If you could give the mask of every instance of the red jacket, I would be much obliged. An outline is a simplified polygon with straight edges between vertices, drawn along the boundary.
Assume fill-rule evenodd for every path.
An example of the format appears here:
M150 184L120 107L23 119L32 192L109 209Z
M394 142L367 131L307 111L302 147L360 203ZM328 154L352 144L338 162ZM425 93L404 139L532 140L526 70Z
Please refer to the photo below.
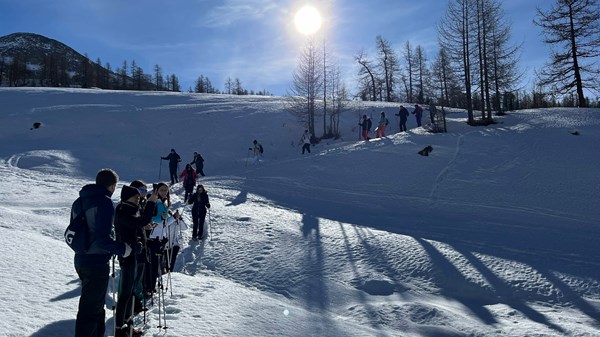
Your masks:
M189 175L188 170L184 170L178 177L183 179L183 187L186 188L190 188L189 187L193 188L195 186L197 175L196 171L192 168L190 172L191 172L191 177L189 177Z

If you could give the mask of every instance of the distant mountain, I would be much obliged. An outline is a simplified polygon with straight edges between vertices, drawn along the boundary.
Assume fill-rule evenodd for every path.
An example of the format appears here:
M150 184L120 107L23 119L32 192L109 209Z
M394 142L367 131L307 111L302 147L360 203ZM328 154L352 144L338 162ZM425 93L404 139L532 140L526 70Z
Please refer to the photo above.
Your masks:
M113 71L107 64L106 68L76 51L63 43L38 34L28 33L15 33L0 37L0 86L38 86L61 87L81 87L85 88L94 87L109 89L155 90L156 86L152 84L152 80L150 76L143 73L141 69L136 69L136 77L132 78L127 72L120 69Z
M84 56L70 47L59 41L40 35L32 33L14 33L12 34L0 37L0 56L7 60L12 60L16 58L23 60L30 65L37 65L41 66L51 58L66 60L66 67L68 71L75 71L79 69Z

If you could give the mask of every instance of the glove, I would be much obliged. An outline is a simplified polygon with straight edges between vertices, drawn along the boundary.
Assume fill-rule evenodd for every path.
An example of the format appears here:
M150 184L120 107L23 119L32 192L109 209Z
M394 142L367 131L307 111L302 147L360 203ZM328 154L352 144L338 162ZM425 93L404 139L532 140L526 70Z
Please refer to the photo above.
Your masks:
M124 258L128 257L131 254L132 250L131 246L126 243L125 244L125 253L123 255Z
M252 150L252 148L249 148L249 150Z
M208 209L210 209L211 206L209 205L211 204L207 204L206 207Z
M135 246L135 254L138 255L142 252L143 247L142 242L138 241Z

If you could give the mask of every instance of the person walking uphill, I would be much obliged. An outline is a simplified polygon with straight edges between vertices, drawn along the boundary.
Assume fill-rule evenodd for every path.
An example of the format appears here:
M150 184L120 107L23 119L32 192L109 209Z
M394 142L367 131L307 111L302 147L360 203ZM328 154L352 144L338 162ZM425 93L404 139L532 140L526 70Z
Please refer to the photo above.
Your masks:
M128 244L115 241L112 232L113 227L114 211L111 197L115 190L119 177L113 169L101 169L96 176L96 183L84 186L79 193L79 197L73 204L71 211L71 219L75 219L80 213L84 212L88 228L88 239L89 247L85 253L76 253L74 259L74 265L81 282L81 293L75 327L75 337L103 337L105 333L105 298L109 280L110 269L109 262L113 254L128 257L131 253L132 247Z
M204 159L198 152L194 152L193 156L193 160L189 163L195 165L196 173L203 177L205 176L205 173L203 171L204 163Z
M385 137L385 127L389 124L388 120L385 115L385 112L381 112L381 117L379 121L378 126L376 130L376 138Z
M415 108L413 112L412 112L415 116L416 117L417 127L421 127L422 123L421 122L422 118L423 110L418 104L415 104Z
M140 215L140 205L141 195L137 188L130 186L123 186L121 193L121 201L117 206L115 212L115 232L117 241L125 243L134 248L135 252L126 257L119 257L119 265L121 270L120 277L119 295L117 302L115 318L115 337L124 337L131 336L134 331L131 314L133 309L134 301L134 291L141 275L137 273L138 266L137 259L137 254L141 254L144 238L144 228L149 222L152 216L152 210L147 210L143 216ZM138 267L143 269L143 263Z
M407 131L407 127L406 125L409 114L408 110L404 107L401 105L400 104L400 109L398 114L396 114L397 117L398 115L400 119L399 124L400 132L405 132Z
M197 172L192 168L191 164L187 164L184 171L178 176L183 179L183 185L185 192L184 198L184 202L187 202L189 196L193 193L193 189L196 184Z
M206 191L202 185L198 185L197 190L190 198L188 202L189 204L193 204L191 212L192 212L193 226L193 233L192 240L202 239L204 235L203 229L204 229L205 218L207 213L207 209L210 209L209 197Z
M372 126L372 122L371 119L366 116L368 115L363 115L362 120L363 121L357 125L361 126L362 131L362 135L363 139L368 141L370 139L368 135Z
M176 153L175 149L171 149L171 151L168 156L162 157L160 158L163 160L169 160L169 166L171 185L173 185L178 182L177 173L178 175L178 164L181 160L181 157Z
M306 150L309 154L311 152L310 149L312 135L310 134L308 130L305 130L305 131L300 140L301 143L303 143L302 152L302 154L304 154Z

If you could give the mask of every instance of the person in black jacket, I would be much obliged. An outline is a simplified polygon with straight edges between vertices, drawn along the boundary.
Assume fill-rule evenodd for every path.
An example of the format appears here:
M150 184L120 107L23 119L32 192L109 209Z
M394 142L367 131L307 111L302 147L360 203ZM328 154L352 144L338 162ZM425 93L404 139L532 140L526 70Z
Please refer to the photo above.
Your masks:
M408 110L402 105L400 105L399 113L395 115L398 116L400 120L399 123L400 132L405 132L407 131L407 127L406 125L409 114Z
M358 123L358 125L362 127L362 131L361 136L362 134L363 139L368 141L370 139L368 135L372 126L372 123L370 119L365 115L363 115L361 123Z
M115 337L123 337L130 336L133 329L131 315L133 308L133 294L137 279L136 266L137 268L137 254L141 252L143 244L143 231L145 226L149 223L152 213L147 213L141 216L139 202L141 198L140 193L138 189L130 186L123 186L121 193L121 203L118 204L115 211L115 230L117 241L125 243L135 248L135 254L131 254L126 257L119 257L119 263L121 271L119 293L116 309L115 320Z
M209 198L207 192L202 185L198 185L197 190L190 198L188 202L189 204L193 204L192 209L193 229L193 233L192 240L202 239L204 234L203 231L207 211L210 207Z
M150 223L151 219L147 219L148 223L144 226L144 230L141 231L140 236L142 243L142 252L137 255L136 276L136 286L134 290L134 313L139 313L148 309L145 307L144 290L145 274L147 270L150 270L150 259L147 244L147 233L152 230L153 227ZM136 188L140 195L140 199L139 203L140 209L140 214L144 214L147 212L152 213L156 206L157 195L155 194L147 196L148 190L147 184L141 180L133 180L129 186Z
M169 166L171 185L172 185L178 182L178 176L177 178L178 170L178 163L181 162L181 157L176 153L175 149L171 149L171 151L168 156L162 157L160 158L163 160L169 160Z
M203 178L205 175L204 171L203 173L204 162L204 158L198 152L194 152L193 157L193 161L189 164L193 164L195 165L197 174L200 174Z
M81 282L81 293L75 327L75 337L104 336L105 330L105 298L109 280L110 269L109 262L113 254L125 257L129 256L132 250L131 246L125 243L115 241L112 234L114 211L111 197L115 190L119 177L113 169L101 169L96 176L96 183L84 186L79 193L80 197L74 202L71 211L72 219L76 218L81 212L85 212L89 235L89 247L85 253L76 253L74 259L74 265Z

